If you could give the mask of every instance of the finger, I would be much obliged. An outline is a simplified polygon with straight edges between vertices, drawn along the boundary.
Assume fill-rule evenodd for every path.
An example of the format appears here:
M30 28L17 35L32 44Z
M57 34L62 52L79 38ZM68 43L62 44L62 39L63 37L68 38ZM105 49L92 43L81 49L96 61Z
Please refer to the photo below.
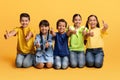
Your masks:
M7 35L8 33L8 31L6 30Z
M102 23L105 24L104 20L102 20Z

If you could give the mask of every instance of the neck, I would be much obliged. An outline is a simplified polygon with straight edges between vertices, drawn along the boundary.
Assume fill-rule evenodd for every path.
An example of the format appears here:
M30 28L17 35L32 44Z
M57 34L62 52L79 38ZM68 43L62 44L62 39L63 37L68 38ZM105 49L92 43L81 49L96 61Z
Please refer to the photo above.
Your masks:
M81 26L75 26L74 25L75 29L77 29Z

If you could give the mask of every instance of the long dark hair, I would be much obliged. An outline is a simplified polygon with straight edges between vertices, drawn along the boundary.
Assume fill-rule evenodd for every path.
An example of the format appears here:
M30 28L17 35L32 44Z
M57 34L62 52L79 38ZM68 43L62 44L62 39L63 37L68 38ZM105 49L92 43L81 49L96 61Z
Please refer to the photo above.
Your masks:
M81 15L79 14L74 14L72 20L73 23L75 18L77 16L78 16L82 19Z
M90 18L90 17L94 16L96 18L97 22L97 23L96 27L100 28L99 22L97 16L95 15L90 15L87 20L86 22L86 26L84 27L87 27L89 29L88 23Z
M39 26L40 28L43 24L45 27L49 26L49 22L46 20L41 20L39 24ZM41 40L40 43L44 43L43 42L42 32L40 30L40 34L39 32ZM49 37L49 33L50 29L49 31L48 29L47 40L48 42ZM41 45L41 49L43 50L43 45Z

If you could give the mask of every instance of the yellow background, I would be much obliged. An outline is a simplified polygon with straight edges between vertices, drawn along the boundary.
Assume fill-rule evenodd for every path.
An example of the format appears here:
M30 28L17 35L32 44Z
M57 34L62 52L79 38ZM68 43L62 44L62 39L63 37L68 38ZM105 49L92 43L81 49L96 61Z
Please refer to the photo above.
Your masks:
M0 3L0 80L120 80L120 50L119 46L120 42L120 14L120 0L1 0ZM45 69L40 70L33 67L25 69L26 68L16 68L14 63L16 55L16 37L10 38L9 40L5 40L3 36L5 32L5 30L11 30L16 27L20 25L19 20L19 16L21 12L26 12L30 14L31 18L30 26L31 25L37 31L38 31L38 27L39 21L43 19L47 19L50 23L52 25L50 26L55 28L56 22L59 18L65 18L69 25L72 25L72 18L73 14L78 13L80 13L82 17L83 21L82 20L82 25L84 25L87 19L87 18L90 14L94 14L98 16L101 27L102 25L102 20L104 20L107 24L108 22L109 27L108 31L109 35L108 35L104 38L105 46L104 50L105 54L104 61L104 65L101 69L91 68L83 67L85 68L74 68L76 69L68 68L67 70L63 70Z

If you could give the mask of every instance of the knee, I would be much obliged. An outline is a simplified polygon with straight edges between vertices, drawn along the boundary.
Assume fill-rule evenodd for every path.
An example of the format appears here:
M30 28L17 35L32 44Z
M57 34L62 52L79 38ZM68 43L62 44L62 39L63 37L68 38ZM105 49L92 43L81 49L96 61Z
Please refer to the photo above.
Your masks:
M46 63L46 67L48 68L52 68L53 64L51 62L47 62L49 63Z
M16 66L17 68L21 68L22 66L22 62L20 61L16 61Z
M81 62L83 63L79 63L78 66L79 68L83 68L85 66L85 62Z
M98 61L95 62L95 67L97 68L101 68L103 64L102 62Z
M67 69L68 68L68 64L63 64L62 67L62 69Z
M71 61L70 66L73 68L77 67L77 62L72 62Z
M42 69L44 67L44 63L38 63L35 67L39 69Z
M23 62L23 67L26 68L31 67L32 66L32 62L24 61Z
M61 64L55 64L54 67L56 69L60 69L61 68Z
M87 60L86 62L86 66L91 67L95 66L94 65L94 60Z

